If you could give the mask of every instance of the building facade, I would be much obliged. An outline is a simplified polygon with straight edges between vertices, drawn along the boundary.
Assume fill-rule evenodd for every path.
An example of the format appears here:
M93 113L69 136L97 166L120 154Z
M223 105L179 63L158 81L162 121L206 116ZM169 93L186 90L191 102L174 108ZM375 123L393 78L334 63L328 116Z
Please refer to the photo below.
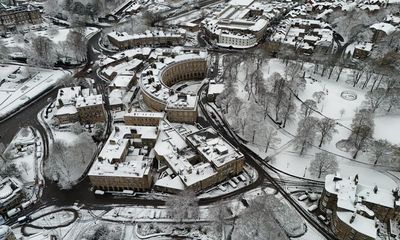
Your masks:
M94 162L88 174L90 182L94 188L107 191L121 191L125 190L144 191L150 190L152 186L152 168L154 156L152 149L156 141L158 134L158 128L153 126L138 126L116 125L108 140L105 144L98 157Z
M124 121L126 125L145 126L157 126L161 123L159 122L164 119L165 115L165 113L161 112L129 112L124 115Z
M163 47L162 46L168 47L172 46L183 45L185 41L186 37L185 31L181 31L171 32L155 31L153 32L147 31L143 34L138 34L130 35L124 32L123 33L117 32L112 32L107 35L110 42L115 46L121 50L124 49L134 48L138 47L157 46Z
M31 24L37 24L41 23L41 14L39 9L31 5L20 5L22 6L0 7L0 30L5 31L10 31L14 30L16 26L20 25Z
M54 117L58 120L60 124L68 124L78 122L78 121L84 124L93 124L99 122L104 122L106 119L106 112L104 106L104 102L101 95L95 93L95 90L87 89L83 89L79 86L75 87L71 87L59 89L55 105Z

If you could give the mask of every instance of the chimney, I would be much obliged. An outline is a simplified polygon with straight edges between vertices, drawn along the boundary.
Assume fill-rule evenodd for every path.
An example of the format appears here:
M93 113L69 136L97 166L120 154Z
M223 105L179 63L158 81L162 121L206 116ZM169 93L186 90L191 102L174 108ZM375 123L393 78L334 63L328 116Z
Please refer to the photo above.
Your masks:
M58 102L60 106L61 107L65 106L64 105L62 100L60 99L58 99Z
M376 195L378 191L378 186L376 184L373 190Z
M117 170L118 170L118 163L117 163L114 165L114 169Z

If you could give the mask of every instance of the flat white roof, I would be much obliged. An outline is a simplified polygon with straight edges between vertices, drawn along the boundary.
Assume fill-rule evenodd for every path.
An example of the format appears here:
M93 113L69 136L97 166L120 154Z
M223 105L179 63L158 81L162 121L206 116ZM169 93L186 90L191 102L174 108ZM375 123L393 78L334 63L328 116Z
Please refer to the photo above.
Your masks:
M375 227L375 221L371 219L365 217L361 215L357 214L352 223L350 223L350 220L353 214L352 212L338 211L336 214L341 221L345 223L358 232L370 237L374 239L377 237L377 230Z

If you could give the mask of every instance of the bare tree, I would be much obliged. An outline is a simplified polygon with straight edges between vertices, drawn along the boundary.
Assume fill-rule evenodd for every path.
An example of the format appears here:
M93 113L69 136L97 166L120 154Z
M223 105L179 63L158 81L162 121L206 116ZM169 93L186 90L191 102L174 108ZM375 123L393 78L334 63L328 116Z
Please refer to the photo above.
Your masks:
M394 107L398 109L400 105L400 88L396 88L396 89L391 90L387 97L385 102L384 103L386 110L388 113L391 112L392 108Z
M344 108L340 110L339 115L340 113L340 118L342 118L345 113L345 109Z
M79 139L73 143L69 144L63 141L57 140L53 143L48 161L45 162L44 171L47 178L55 180L58 180L58 185L62 188L67 189L72 187L79 178L80 178L90 162L92 158L95 151L95 146L93 141L90 135L85 133L79 135Z
M369 91L366 95L367 100L372 111L373 112L375 112L385 100L386 100L387 96L386 90L382 88L379 88L372 91Z
M3 154L6 148L6 147L3 142L0 142L0 156Z
M392 151L392 145L387 140L381 139L380 140L376 140L371 143L371 148L370 148L373 155L373 158L370 160L373 160L374 164L375 165L385 157L387 157Z
M311 174L318 177L319 178L328 174L333 173L338 170L338 164L335 156L334 155L327 152L320 152L315 154L315 158L310 164L310 170Z
M82 127L82 125L78 122L74 123L71 127L71 132L72 132L78 135L82 133L83 132Z
M317 103L317 104L321 103L321 102L325 97L325 92L323 91L316 91L318 92L314 92L312 96L313 96L313 97Z
M287 97L286 80L278 73L273 73L268 80L269 81L273 83L273 92L270 94L273 96L274 102L273 106L275 113L275 121L278 121L282 105Z
M7 59L8 59L9 50L2 42L2 40L0 40L0 62L2 62Z
M248 118L245 114L241 114L239 117L238 121L241 132L241 135L244 136L246 125L247 127L247 118Z
M212 210L212 216L214 220L214 224L215 224L217 228L217 232L221 234L219 238L222 239L223 239L225 229L224 227L227 223L229 218L233 216L232 215L229 208L225 205L223 203L219 202Z
M309 117L317 107L317 103L313 100L311 99L307 99L301 104L300 113L304 118Z
M66 42L70 49L71 49L75 56L76 61L79 62L86 60L87 54L86 43L85 28L81 27L78 27L68 33Z
M243 102L240 98L236 97L234 97L232 101L232 104L231 105L234 116L239 116L239 112L242 110L243 106Z
M348 141L354 146L355 150L353 157L354 160L357 156L358 152L364 148L368 142L368 140L372 137L374 126L374 124L371 111L367 109L362 109L357 113L353 119L352 126L351 124L352 131L351 135L349 137Z
M301 91L303 91L306 85L306 81L305 80L301 74L303 73L301 64L297 62L290 62L286 68L285 73L285 77L288 81L288 85L295 95L296 95Z
M27 162L21 162L20 166L24 171L26 174L27 176L28 174L28 172L31 168Z
M278 131L272 127L266 127L265 132L266 137L265 140L266 147L265 148L265 153L267 153L268 149L271 148L275 148L280 144L281 140L282 139L278 138Z
M168 209L170 215L174 218L181 221L184 219L196 219L199 217L199 213L198 200L194 191L188 190L186 190L176 195L174 195L168 198L166 202L166 206Z
M295 114L297 109L291 92L290 91L288 98L284 101L282 109L280 113L279 118L284 121L283 122L282 127L285 128L287 123L290 123L294 121Z
M316 124L318 120L316 118L312 117L307 117L302 120L299 123L297 131L297 135L295 141L296 147L295 145L296 150L300 150L300 155L303 155L304 152L311 147L315 139L316 135Z
M332 137L333 134L339 132L334 128L336 127L336 123L335 120L328 118L324 118L320 120L317 123L318 132L320 133L320 138L319 147L320 147L325 143L331 141Z
M49 39L49 38L40 36L34 39L33 38L32 45L30 51L28 55L28 63L41 66L50 67L54 65L56 61L56 54L53 42Z
M284 231L276 219L275 214L278 215L282 207L276 203L277 201L274 196L263 195L259 197L250 201L249 206L238 218L235 222L234 229L232 235L232 240L275 240L288 239ZM296 219L293 215L291 219Z

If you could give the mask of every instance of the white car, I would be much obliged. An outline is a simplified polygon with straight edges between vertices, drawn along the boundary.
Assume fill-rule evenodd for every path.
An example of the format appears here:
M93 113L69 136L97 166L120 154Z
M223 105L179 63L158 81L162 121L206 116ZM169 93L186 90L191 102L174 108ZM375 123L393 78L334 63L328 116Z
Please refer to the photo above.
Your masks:
M309 206L307 210L310 212L312 212L316 210L318 206L315 204L313 205L310 206L310 208Z
M308 195L304 194L298 197L299 202L300 201L303 201L307 199L308 197Z

